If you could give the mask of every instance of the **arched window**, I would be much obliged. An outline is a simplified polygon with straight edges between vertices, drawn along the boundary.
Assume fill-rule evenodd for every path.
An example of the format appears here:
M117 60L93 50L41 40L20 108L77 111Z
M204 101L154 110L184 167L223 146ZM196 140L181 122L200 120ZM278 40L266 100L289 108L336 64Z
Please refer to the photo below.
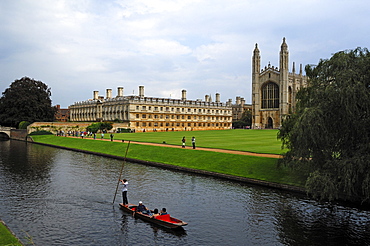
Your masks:
M279 108L279 90L278 85L272 82L269 82L262 86L262 107L263 109L270 108Z

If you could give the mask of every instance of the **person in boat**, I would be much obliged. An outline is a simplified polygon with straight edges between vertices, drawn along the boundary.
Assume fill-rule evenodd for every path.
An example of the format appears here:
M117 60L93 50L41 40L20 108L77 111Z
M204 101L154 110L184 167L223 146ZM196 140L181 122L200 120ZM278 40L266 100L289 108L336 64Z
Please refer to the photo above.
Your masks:
M150 214L150 212L145 206L142 202L143 201L139 201L139 204L136 209L136 212L144 214Z
M128 205L127 193L128 189L128 181L125 179L121 180L120 180L123 186L122 189L122 191L123 205L126 206Z
M152 214L151 218L154 218L160 215L160 214L157 208L155 208L153 212L153 216Z
M160 211L160 215L167 215L168 214L166 210L166 208L162 208L161 213Z

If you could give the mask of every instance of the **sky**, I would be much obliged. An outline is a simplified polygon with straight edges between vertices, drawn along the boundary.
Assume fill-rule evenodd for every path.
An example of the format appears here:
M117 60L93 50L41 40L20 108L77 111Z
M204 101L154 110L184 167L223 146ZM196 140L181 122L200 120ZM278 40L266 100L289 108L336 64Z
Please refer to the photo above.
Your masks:
M362 47L370 48L369 13L370 1L365 0L204 0L54 0L0 0L0 91L4 92L12 82L25 76L41 81L51 88L53 105L59 104L63 109L77 102L93 99L93 91L99 91L99 95L106 96L106 89L112 89L113 98L117 95L117 87L124 87L124 95L138 95L138 86L144 86L144 96L181 99L181 91L185 89L189 100L203 99L209 94L215 101L215 94L220 93L222 102L232 99L234 103L237 96L244 97L247 103L251 103L251 60L254 47L257 42L261 56L261 67L270 64L278 67L280 47L285 36L289 51L289 68L292 72L292 62L296 63L296 71L299 71L299 64L316 64L322 59L329 59L335 52Z

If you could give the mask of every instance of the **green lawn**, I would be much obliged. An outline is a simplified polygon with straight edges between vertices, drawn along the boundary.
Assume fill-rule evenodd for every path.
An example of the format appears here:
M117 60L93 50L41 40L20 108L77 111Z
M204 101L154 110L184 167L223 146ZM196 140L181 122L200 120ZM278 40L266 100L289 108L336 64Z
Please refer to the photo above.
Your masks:
M223 130L201 131L155 132L125 133L114 134L114 139L120 139L145 142L162 143L164 141L169 144L181 145L181 140L184 135L187 140L187 145L191 146L191 139L194 135L196 139L196 144L198 147L202 147L226 149L248 151L258 153L280 154L284 152L281 148L281 141L277 139L278 130L248 130L237 129L233 130ZM105 134L105 138L109 138L109 134ZM98 134L96 138L100 138L100 134Z
M0 245L19 246L17 245L21 246L22 245L14 235L13 237L13 235L3 223L0 223Z
M137 144L130 144L130 146L127 157L135 159L150 161L185 167L201 170L205 170L220 173L272 182L299 186L303 186L303 180L299 178L287 168L277 168L277 159L273 158L256 157L205 151L189 149L150 146ZM61 146L120 156L124 156L128 142L117 142L103 141L88 139L58 137L50 135L32 136L34 141ZM166 136L170 139L178 139L178 132L169 132L165 134L159 133L135 133L130 136L138 135L143 136L140 141L154 142L155 135ZM216 136L213 142L221 142ZM144 136L152 136L152 139L145 139ZM214 135L222 132L220 131L213 131ZM221 145L215 145L212 147L221 147ZM205 133L203 132L191 132L194 133ZM240 131L229 131L236 133ZM170 137L171 133L175 136Z

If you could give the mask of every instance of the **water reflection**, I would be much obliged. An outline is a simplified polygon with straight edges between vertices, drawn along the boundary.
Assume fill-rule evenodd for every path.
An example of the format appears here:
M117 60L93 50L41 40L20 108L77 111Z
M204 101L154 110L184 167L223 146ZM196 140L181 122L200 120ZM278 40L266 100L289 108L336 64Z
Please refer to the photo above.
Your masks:
M276 211L276 215L278 223L279 236L283 245L369 245L370 241L370 224L368 211L360 211L354 208L347 208L340 205L322 204L304 200L299 203L293 200L289 200L281 204ZM303 235L298 238L297 235Z
M370 245L369 211L337 205L333 208L328 205L309 200L302 196L229 181L130 163L125 163L123 176L129 180L129 201L134 204L141 200L150 208L159 208L166 207L172 215L189 223L183 231L172 231L135 218L119 209L118 204L121 200L120 191L117 195L116 204L112 203L122 161L15 141L0 142L0 216L22 239L25 231L32 236L36 245Z

